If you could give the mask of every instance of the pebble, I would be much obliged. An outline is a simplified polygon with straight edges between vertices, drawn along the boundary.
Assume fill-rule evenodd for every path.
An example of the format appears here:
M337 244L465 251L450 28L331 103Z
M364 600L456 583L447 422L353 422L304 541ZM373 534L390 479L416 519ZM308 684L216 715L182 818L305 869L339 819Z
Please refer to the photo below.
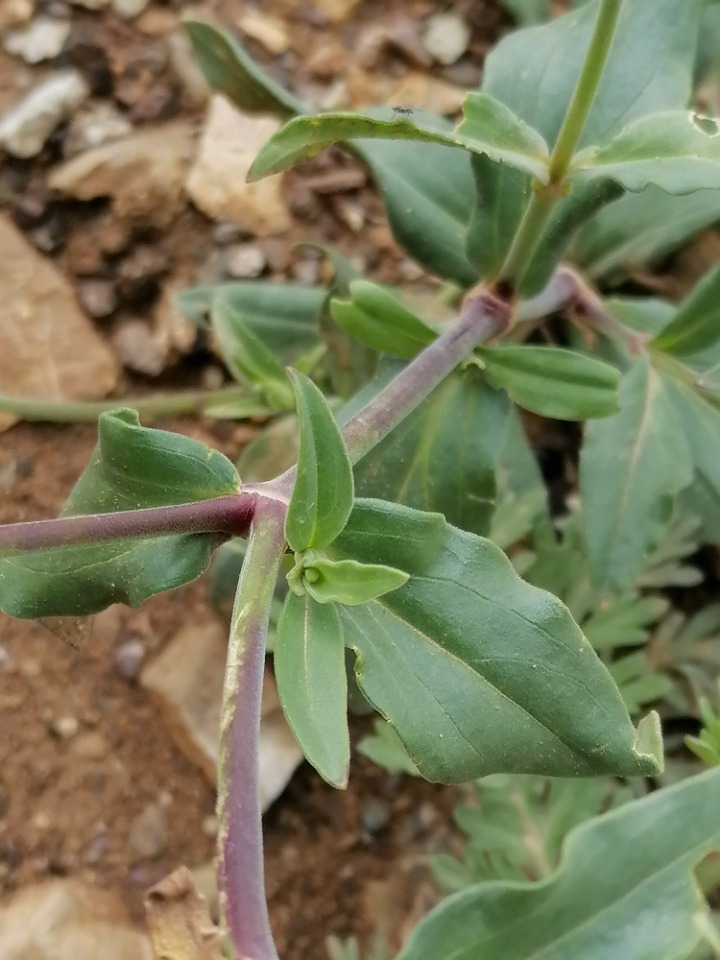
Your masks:
M364 805L360 814L360 819L363 830L370 838L374 837L383 831L389 824L391 815L390 810L387 804L380 800L375 798L370 798Z
M110 745L103 735L96 731L88 731L80 734L74 739L71 750L74 755L82 759L93 760L100 760L106 757L110 750Z
M165 812L161 805L156 803L150 803L145 808L132 822L129 834L129 843L134 852L144 859L154 859L160 856L167 846L167 821Z
M77 735L79 728L79 721L74 716L65 716L53 720L50 726L51 732L60 739L66 741L71 739Z
M227 274L231 277L236 279L255 278L261 276L267 265L267 261L262 249L253 243L231 245L225 252L225 266Z
M453 12L434 14L428 18L424 34L423 41L425 48L435 61L443 65L448 66L458 61L468 49L470 38L470 29L463 19Z
M149 376L157 376L162 372L166 364L168 352L165 345L159 342L152 330L143 320L135 318L126 318L116 328L112 337L112 342L120 362L128 369Z
M89 94L88 86L79 72L72 70L64 70L55 74L35 87L14 107L7 111L0 121L0 146L15 157L26 159L38 155L57 126L79 108Z
M85 312L94 319L105 319L113 314L117 306L117 296L113 282L109 280L91 279L80 281L77 286L76 290L79 303Z
M145 649L142 643L139 639L132 639L122 643L115 651L114 660L115 668L122 677L129 681L133 681L138 678L145 656Z
M132 131L132 125L125 115L108 101L98 101L88 105L76 113L71 119L63 141L63 155L69 158L106 143L128 136Z
M149 0L111 0L111 5L113 10L120 18L128 20L136 17L145 11L149 4Z
M70 33L70 21L42 16L38 16L24 28L10 31L6 36L3 43L5 50L12 55L19 56L28 64L36 64L48 60L53 60L60 54Z
M76 6L80 6L90 10L101 10L109 5L109 0L69 0L70 3Z

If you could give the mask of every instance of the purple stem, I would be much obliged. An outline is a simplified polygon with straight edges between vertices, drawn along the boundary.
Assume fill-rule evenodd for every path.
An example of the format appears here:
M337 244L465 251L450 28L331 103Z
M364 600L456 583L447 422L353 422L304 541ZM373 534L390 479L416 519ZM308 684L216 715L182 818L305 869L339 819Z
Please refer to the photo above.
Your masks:
M247 535L257 500L255 492L218 497L199 502L102 514L65 517L54 519L17 523L0 526L0 549L13 549L24 550L94 542L104 542L122 538L142 537L166 534L223 532L239 536Z
M252 525L233 610L223 700L218 792L220 880L225 918L232 942L243 960L278 960L270 926L265 895L261 804L259 788L259 740L266 639L270 609L279 568L285 549L284 529L285 505L277 501L265 500L259 504Z

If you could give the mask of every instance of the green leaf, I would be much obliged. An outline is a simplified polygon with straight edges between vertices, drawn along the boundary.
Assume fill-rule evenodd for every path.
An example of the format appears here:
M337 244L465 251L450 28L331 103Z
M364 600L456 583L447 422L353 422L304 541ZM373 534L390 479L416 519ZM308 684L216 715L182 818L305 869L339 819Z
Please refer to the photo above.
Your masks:
M412 359L416 354L437 337L436 333L413 313L406 308L384 288L364 280L357 280L350 284L351 301L332 300L330 306L333 318L342 328L361 341L377 350L402 359Z
M702 944L711 914L692 873L699 861L720 848L720 829L717 812L720 770L712 770L623 806L576 828L567 840L559 869L548 879L538 883L498 882L477 884L445 900L417 926L396 960L525 960L542 956L544 960L606 960L621 957L625 960L662 960L685 957Z
M603 144L630 122L653 112L685 108L690 99L693 66L702 0L688 0L679 5L676 0L624 0L619 23L580 146ZM538 131L548 144L554 144L578 79L597 17L598 2L592 2L545 25L515 31L501 41L485 60L482 91L506 104L522 120ZM467 242L471 260L485 273L497 271L504 261L530 196L530 177L525 173L494 164L483 158L472 159L480 203L474 215ZM575 189L557 208L547 230L563 237L556 256L559 261L572 234L567 225L577 228L582 217L595 217L600 199ZM539 246L545 261L541 272L530 275L523 286L523 295L531 295L540 288L552 265L552 247L543 240ZM612 200L611 192L603 199Z
M632 366L620 384L620 413L609 419L589 423L581 456L580 484L591 573L597 590L625 592L634 582L648 553L657 546L670 521L676 496L693 479L687 442L666 385L643 354Z
M716 187L720 176L720 129L715 121L706 121L687 111L672 111L651 114L628 126L606 145L590 148L575 155L569 175L569 182L589 183L594 179L611 179L622 185L625 190L639 192L652 184L669 193L679 195ZM712 125L706 131L703 122Z
M503 4L510 12L522 27L545 22L551 18L551 0L502 0Z
M393 235L397 241L413 258L430 272L468 287L478 281L478 269L468 261L465 249L466 234L475 194L475 189L468 152L434 143L425 143L420 151L412 141L353 141L353 150L368 166L384 202ZM424 125L449 134L453 127L445 118L415 110L413 116L421 119ZM377 116L391 118L393 111L377 109Z
M640 193L627 195L612 203L584 224L573 245L572 257L590 277L615 282L623 278L631 271L655 264L679 247L701 230L720 219L720 190L706 190L684 196L673 196L653 186Z
M618 410L617 394L619 375L615 369L602 362L575 352L553 347L522 346L481 347L477 352L483 363L486 377L493 386L507 390L509 395L519 406L545 416L569 420L579 420L592 417L607 417Z
M19 618L90 615L118 601L137 608L147 597L193 580L206 569L218 537L212 534L178 534L27 551L9 550L0 552L0 609ZM200 501L238 492L240 481L231 462L202 443L177 434L142 427L134 410L118 410L100 416L98 442L89 464L71 494L62 514L71 515L111 512Z
M699 487L707 498L711 499L711 511L716 525L720 500L720 410L690 388L676 380L668 383L671 401L680 421L681 428L688 450L687 456L691 460L695 474L695 487ZM712 539L716 532L704 526L705 539ZM692 487L687 492L687 496L692 504L694 491Z
M602 773L635 775L656 770L661 758L656 719L648 718L637 731L633 728L616 687L561 601L521 581L502 551L487 540L451 527L442 517L374 500L359 500L346 527L329 552L330 557L385 564L410 573L408 584L358 607L341 607L346 643L357 652L357 681L368 699L394 727L423 776L429 779L456 783L494 772L536 772L556 776L583 776Z
M274 650L274 669L280 700L289 725L305 756L323 778L335 787L343 788L347 785L350 757L350 748L347 715L347 679L342 625L335 605L319 605L310 596L299 597L290 592L287 597L278 626Z
M715 345L720 339L720 265L707 274L695 287L691 294L683 302L672 320L652 342L653 346L664 351L682 356L698 353Z
M321 557L316 559L304 559L303 564L304 584L306 591L320 604L335 602L347 605L355 605L367 602L404 585L410 576L400 570L383 565L362 563L352 560L331 560Z
M276 284L255 281L193 286L182 292L177 301L179 310L199 325L210 317L215 299L220 299L232 313L241 317L243 322L283 364L295 364L299 358L316 348L319 343L318 319L327 295L325 288L304 286L293 284Z
M353 498L353 481L352 468L340 430L320 390L304 375L291 370L291 377L296 396L299 428L299 450L295 481L285 523L286 539L295 553L311 548L324 548L342 531L352 508Z
M335 143L360 139L408 140L464 148L526 171L544 183L548 178L548 149L542 138L502 103L482 93L471 93L463 105L464 119L452 134L443 133L433 125L424 124L421 113L414 119L398 116L389 120L358 113L330 113L297 117L291 120L266 143L251 166L248 177L252 181L276 173L292 165L315 156L323 149Z
M191 40L195 57L209 85L215 90L222 93L242 111L250 113L269 113L284 117L305 111L305 106L262 70L230 33L218 30L206 23L195 21L185 21L184 26Z
M450 376L378 446L355 466L356 492L362 496L392 500L415 508L443 513L449 522L475 533L486 533L494 509L496 494L496 466L504 444L510 406L504 393L494 390L485 383L479 370L473 365Z
M373 733L362 738L358 743L356 748L358 752L389 772L395 774L403 773L412 776L419 776L419 771L408 755L402 743L394 729L385 720L375 719L373 727Z
M237 380L246 381L258 388L276 410L287 410L293 408L293 396L283 365L246 323L241 312L235 309L229 300L220 295L215 298L211 310L211 323L221 356Z

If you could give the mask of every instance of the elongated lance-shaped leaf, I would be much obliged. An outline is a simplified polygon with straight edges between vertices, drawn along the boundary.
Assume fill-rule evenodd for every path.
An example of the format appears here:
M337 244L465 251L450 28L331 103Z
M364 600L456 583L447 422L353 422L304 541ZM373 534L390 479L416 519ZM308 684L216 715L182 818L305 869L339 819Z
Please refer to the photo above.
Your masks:
M686 111L658 112L644 117L627 127L606 145L590 148L576 155L569 174L569 182L589 183L595 180L611 179L618 183L626 190L637 192L653 185L671 194L683 195L699 190L716 188L720 177L720 129L716 121L697 117L694 113Z
M720 770L713 770L625 805L579 826L566 841L560 867L549 879L537 883L491 882L476 884L446 899L419 924L396 960L542 960L661 960L692 956L712 933L711 914L693 872L703 858L720 850L720 821L717 814Z
M367 602L404 585L409 578L408 574L398 569L378 564L360 563L354 560L330 560L323 557L304 561L303 580L305 590L319 603L339 603L347 605L355 605Z
M330 307L333 318L339 326L364 343L384 353L403 359L411 359L422 349L436 338L436 333L385 289L368 281L358 280L350 284L351 301L332 299Z
M504 392L495 390L485 383L477 366L472 364L450 376L377 447L363 458L355 467L356 490L359 495L390 500L419 509L442 513L448 521L472 533L487 534L495 504L497 490L496 469L505 440L510 404Z
M287 597L278 626L274 649L274 669L281 703L288 722L307 759L327 782L339 788L346 787L350 760L350 748L347 715L347 679L342 624L335 604L318 604L309 594L301 597L291 592Z
M238 380L245 380L258 389L278 410L292 409L292 393L283 365L246 323L241 312L235 310L230 301L219 295L213 302L211 313L211 324L223 360Z
M351 511L354 493L352 468L340 430L320 390L305 376L295 371L290 372L297 403L299 435L299 451L294 488L288 509L285 525L286 538L293 551L298 552L313 548L320 549L331 543L343 528Z
M481 348L477 352L484 365L486 377L493 386L506 389L509 395L519 406L545 416L570 420L609 416L617 411L619 375L616 369L598 360L563 348L523 346Z
M620 411L614 417L589 423L581 456L580 483L591 575L597 591L625 592L635 581L647 556L658 544L669 523L677 494L692 481L692 469L687 441L665 383L643 354L623 377L620 388Z
M389 120L376 118L371 115L358 113L330 113L298 117L290 121L267 142L255 160L247 177L251 181L280 171L292 165L316 155L323 149L335 143L360 139L388 139L424 142L464 148L518 168L546 183L548 178L548 150L543 138L502 103L484 93L470 93L464 104L464 120L451 135L424 123L420 114L417 119L397 116Z
M683 302L671 322L654 338L652 345L657 348L681 356L699 353L715 345L720 339L720 265L707 274L696 286L693 291Z
M175 588L197 577L206 569L218 536L211 533L182 533L28 550L0 550L0 609L14 617L29 618L70 615L77 616L94 613L118 601L136 607L153 594ZM178 434L142 427L134 410L120 410L100 416L97 444L90 461L71 494L62 514L66 516L102 513L190 503L238 493L240 480L231 462L202 443Z
M210 86L223 94L241 110L251 113L259 112L275 114L283 118L304 111L304 105L273 79L249 56L240 43L227 32L218 30L208 24L197 21L185 21L184 25L193 45L193 52Z
M658 262L701 230L720 219L720 190L704 191L684 196L675 196L649 186L643 193L626 195L612 203L584 224L574 241L572 249L572 259L581 265L589 276L615 282L625 276L630 270Z
M562 603L553 596L521 581L504 553L491 542L448 525L442 517L379 501L358 500L345 530L328 551L331 557L382 563L410 573L409 583L362 606L341 608L346 642L357 653L356 676L365 695L394 727L423 776L434 781L459 782L497 772L532 772L558 776L583 776L602 773L636 775L656 770L661 762L657 718L651 715L635 731L614 683Z

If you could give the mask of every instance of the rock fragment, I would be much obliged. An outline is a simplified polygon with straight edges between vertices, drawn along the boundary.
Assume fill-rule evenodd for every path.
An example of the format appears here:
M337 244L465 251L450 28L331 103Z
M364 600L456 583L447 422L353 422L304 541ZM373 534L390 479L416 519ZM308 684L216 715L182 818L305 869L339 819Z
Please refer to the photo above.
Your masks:
M30 158L38 155L57 126L70 116L84 101L89 96L89 89L81 74L75 70L64 70L53 75L35 87L0 119L0 145L13 156L24 159Z

